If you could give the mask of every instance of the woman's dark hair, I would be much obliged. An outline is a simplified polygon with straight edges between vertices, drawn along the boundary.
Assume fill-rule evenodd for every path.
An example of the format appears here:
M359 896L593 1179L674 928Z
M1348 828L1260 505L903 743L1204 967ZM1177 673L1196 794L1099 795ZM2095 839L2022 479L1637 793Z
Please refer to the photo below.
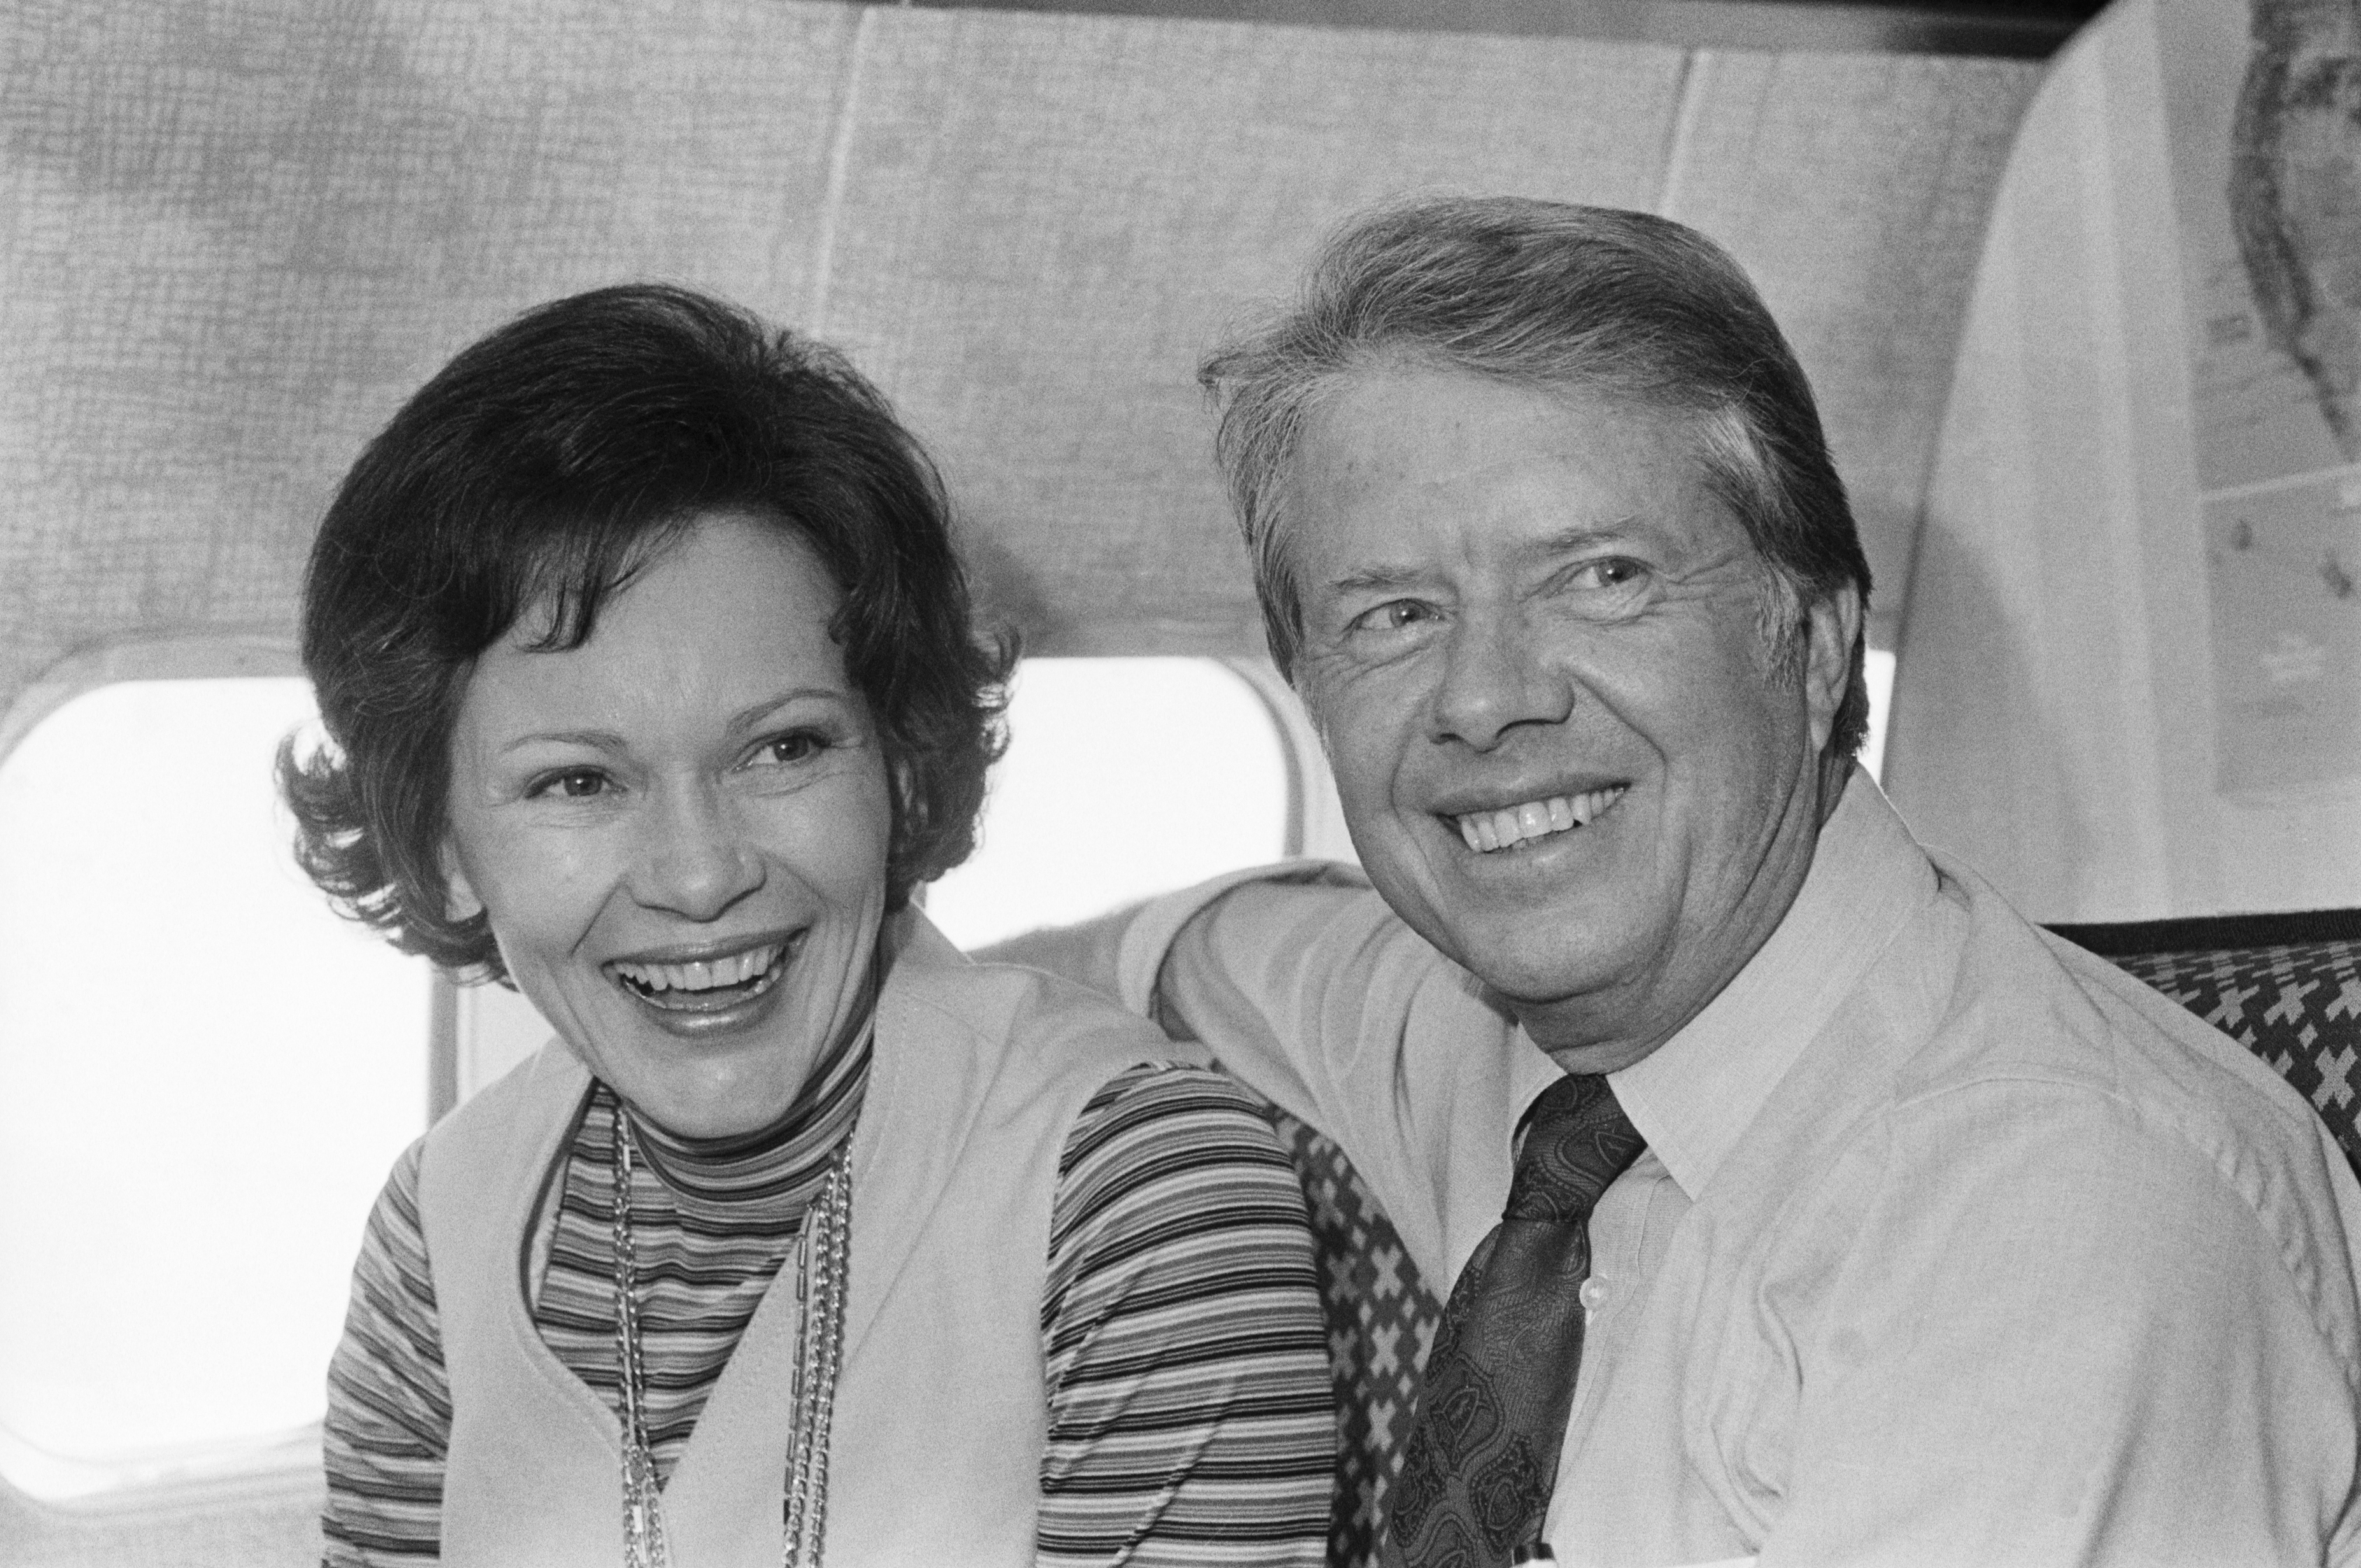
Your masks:
M673 286L631 285L588 292L533 309L463 351L412 397L359 456L327 512L310 557L302 612L302 658L315 686L329 744L303 756L283 745L278 779L298 823L297 859L339 909L446 969L505 978L485 916L449 917L442 861L451 732L473 661L537 606L552 615L535 647L566 651L588 640L603 603L701 515L726 509L771 520L811 545L844 596L829 629L877 722L895 798L886 881L889 910L970 854L988 768L1005 743L1000 718L1015 643L977 641L939 475L881 394L834 352L720 302Z

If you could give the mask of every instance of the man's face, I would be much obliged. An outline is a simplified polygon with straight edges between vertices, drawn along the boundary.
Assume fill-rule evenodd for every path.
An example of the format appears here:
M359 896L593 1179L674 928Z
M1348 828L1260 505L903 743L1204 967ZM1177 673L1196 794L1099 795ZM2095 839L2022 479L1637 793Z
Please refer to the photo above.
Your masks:
M1708 489L1689 427L1674 417L1438 369L1395 367L1356 374L1307 429L1290 480L1293 565L1303 591L1306 637L1298 681L1333 762L1354 842L1377 888L1413 928L1508 999L1535 1039L1572 1070L1608 1071L1645 1055L1711 999L1769 935L1802 884L1820 818L1817 757L1841 697L1860 607L1849 592L1807 610L1802 674L1776 669L1763 622L1768 574L1737 517Z

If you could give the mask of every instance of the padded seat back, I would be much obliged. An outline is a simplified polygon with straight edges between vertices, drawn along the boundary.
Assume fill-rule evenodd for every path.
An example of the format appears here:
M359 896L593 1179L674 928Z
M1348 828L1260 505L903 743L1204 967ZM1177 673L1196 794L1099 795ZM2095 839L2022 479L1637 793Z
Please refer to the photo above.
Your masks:
M1302 1181L1318 1263L1338 1415L1338 1447L1329 1552L1330 1568L1377 1568L1388 1497L1399 1475L1423 1363L1440 1316L1440 1302L1423 1283L1380 1204L1334 1141L1274 1107L1270 1118Z
M2057 934L2110 960L2244 1044L2308 1099L2361 1176L2361 1084L2355 1080L2361 1059L2361 909L2304 914L2052 927Z

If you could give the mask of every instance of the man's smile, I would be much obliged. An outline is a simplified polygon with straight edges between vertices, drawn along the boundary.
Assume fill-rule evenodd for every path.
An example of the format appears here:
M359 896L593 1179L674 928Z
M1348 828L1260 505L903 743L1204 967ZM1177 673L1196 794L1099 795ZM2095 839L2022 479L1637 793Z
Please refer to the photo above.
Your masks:
M1447 816L1471 850L1485 854L1512 849L1521 844L1589 825L1621 798L1629 785L1619 784L1584 792L1539 798L1496 808Z

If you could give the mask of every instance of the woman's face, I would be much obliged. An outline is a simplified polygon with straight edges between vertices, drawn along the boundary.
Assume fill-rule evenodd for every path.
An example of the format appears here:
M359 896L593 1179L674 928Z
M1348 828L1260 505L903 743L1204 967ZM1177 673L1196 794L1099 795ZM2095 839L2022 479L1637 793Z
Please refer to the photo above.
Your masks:
M706 515L603 605L593 636L572 652L531 651L549 607L531 607L511 633L480 655L465 688L454 729L446 865L455 916L484 910L511 976L589 1069L642 1114L678 1135L713 1137L755 1130L784 1115L825 1047L858 1015L884 906L892 795L873 719L827 629L840 595L818 558L797 535L740 513Z

